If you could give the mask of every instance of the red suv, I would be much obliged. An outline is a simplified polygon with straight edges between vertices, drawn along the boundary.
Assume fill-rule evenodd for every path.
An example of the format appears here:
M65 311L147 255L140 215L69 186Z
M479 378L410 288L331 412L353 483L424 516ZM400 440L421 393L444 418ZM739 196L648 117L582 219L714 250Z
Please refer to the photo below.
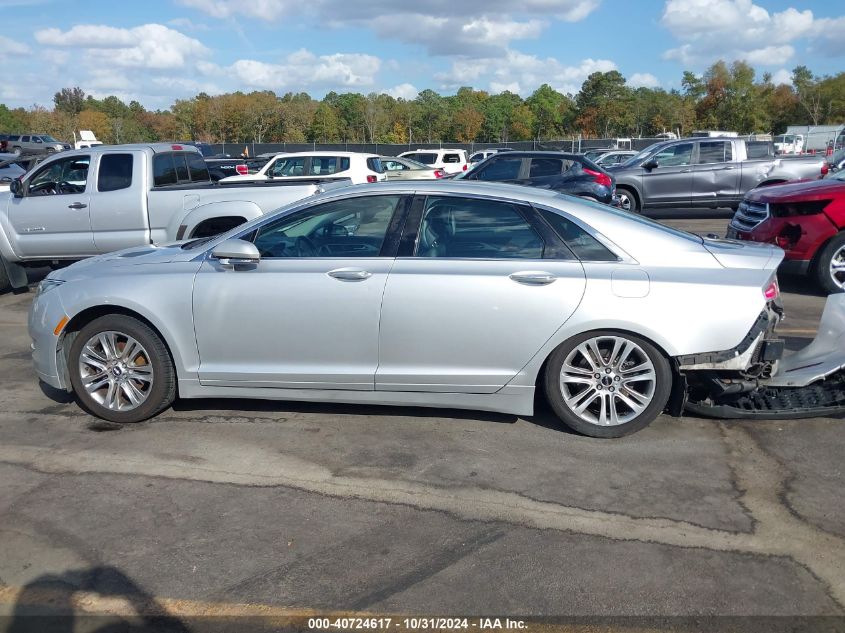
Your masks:
M810 275L822 289L829 293L845 291L845 172L824 180L800 181L755 189L749 192L741 203L728 228L727 237L775 244L787 251L780 269L782 273Z

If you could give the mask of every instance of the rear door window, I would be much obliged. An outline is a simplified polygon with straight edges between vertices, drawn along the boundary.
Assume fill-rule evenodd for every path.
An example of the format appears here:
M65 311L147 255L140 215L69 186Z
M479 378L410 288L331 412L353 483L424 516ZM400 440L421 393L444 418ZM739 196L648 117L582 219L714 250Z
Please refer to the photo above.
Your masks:
M698 164L708 164L728 162L732 160L732 146L730 142L720 141L703 141L699 143L699 151Z
M581 261L618 261L618 257L587 232L575 223L559 214L548 211L540 208L541 215L552 227L558 235Z
M106 154L101 156L99 166L98 179L97 183L99 192L109 192L129 188L132 182L133 158L132 154Z
M503 202L469 198L432 196L427 198L416 250L416 257L437 258L509 259L517 258L538 259L543 258L544 242L514 206Z
M477 177L480 180L496 181L507 180L515 180L519 178L522 162L522 158L495 158L488 162L478 174Z
M330 175L342 170L341 160L337 157L319 156L311 157L311 175Z
M563 170L563 161L559 159L543 158L532 158L530 164L529 177L534 178L539 177L560 175Z
M460 156L461 155L457 154L448 153L443 155L443 164L453 164L461 162Z

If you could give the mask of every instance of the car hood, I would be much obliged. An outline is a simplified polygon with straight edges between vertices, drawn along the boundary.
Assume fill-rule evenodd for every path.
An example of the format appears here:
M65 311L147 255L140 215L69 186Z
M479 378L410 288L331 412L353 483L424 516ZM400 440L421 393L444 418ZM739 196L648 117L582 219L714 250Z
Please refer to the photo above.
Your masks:
M181 248L182 242L175 242L162 245L135 247L125 249L89 258L76 262L65 268L60 269L50 274L50 278L68 281L78 278L87 278L101 273L108 269L111 273L122 268L130 270L137 265L160 264L192 260L203 253L204 249L190 250L186 251Z
M702 238L702 244L720 264L726 268L767 269L774 271L778 266L784 257L784 250L774 245L755 242L733 240L718 238Z
M845 182L834 180L799 180L777 185L758 188L750 191L745 198L750 201L765 203L775 202L804 201L827 198L831 196L840 196L845 195Z

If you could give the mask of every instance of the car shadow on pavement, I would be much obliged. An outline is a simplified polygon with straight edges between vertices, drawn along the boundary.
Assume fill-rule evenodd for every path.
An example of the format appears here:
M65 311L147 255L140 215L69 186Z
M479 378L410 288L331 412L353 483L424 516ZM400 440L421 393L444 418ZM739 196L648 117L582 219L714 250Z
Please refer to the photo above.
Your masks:
M57 574L43 574L24 586L15 599L10 622L5 630L9 633L72 633L81 626L92 633L134 633L144 631L159 631L169 633L188 633L191 629L178 618L171 616L157 600L120 570L111 566L97 566L85 569L70 570ZM111 607L102 611L104 604Z
M177 399L172 406L173 411L180 412L218 411L224 416L239 417L240 412L302 413L387 417L448 418L466 420L476 420L507 424L515 423L519 418L514 415L483 411L405 406L340 403L318 403L294 401L247 399Z

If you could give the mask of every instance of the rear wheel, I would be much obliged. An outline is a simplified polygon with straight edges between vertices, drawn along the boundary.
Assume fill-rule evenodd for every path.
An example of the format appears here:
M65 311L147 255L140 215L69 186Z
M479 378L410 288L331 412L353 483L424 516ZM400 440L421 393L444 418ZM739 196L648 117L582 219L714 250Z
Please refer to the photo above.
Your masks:
M622 187L617 187L616 192L620 202L620 208L625 211L636 213L640 211L639 203L636 196L632 190Z
M672 376L668 361L652 344L633 334L610 331L596 331L579 335L563 343L550 357L545 377L545 389L550 405L564 424L582 434L599 438L616 438L643 429L663 411L671 391Z
M163 341L149 326L134 318L123 315L105 315L82 327L71 346L68 361L71 384L81 406L91 414L113 422L124 423L138 422L154 416L170 405L175 398L175 371L168 351Z
M845 291L845 231L832 238L819 253L815 266L814 272L817 282L821 289L829 294L838 293Z
M9 289L11 285L9 277L6 268L5 262L0 254L0 292L3 292Z

